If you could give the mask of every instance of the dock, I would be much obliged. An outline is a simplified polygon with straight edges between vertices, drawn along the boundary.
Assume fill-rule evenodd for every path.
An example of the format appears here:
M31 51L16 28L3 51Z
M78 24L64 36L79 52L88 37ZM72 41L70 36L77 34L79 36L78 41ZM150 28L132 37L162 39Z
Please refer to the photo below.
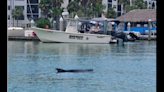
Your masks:
M8 40L24 40L28 41L26 40L31 41L40 41L38 37L37 36L31 37L19 36L8 36Z
M148 35L140 35L139 38L140 36L140 40L148 40ZM151 40L156 40L156 35L151 35L150 39L151 37Z
M10 30L6 31L8 32L8 40L23 40L36 41L40 41L38 37L36 36L38 35L32 36L25 36L25 30L30 30L28 29L24 29L20 30Z

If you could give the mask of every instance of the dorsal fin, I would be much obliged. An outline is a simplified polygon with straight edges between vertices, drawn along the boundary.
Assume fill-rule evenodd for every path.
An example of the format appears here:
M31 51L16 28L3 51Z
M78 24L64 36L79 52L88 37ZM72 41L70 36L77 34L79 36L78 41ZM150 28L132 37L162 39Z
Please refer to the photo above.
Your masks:
M57 73L62 72L67 72L65 70L58 68L56 68L57 72Z

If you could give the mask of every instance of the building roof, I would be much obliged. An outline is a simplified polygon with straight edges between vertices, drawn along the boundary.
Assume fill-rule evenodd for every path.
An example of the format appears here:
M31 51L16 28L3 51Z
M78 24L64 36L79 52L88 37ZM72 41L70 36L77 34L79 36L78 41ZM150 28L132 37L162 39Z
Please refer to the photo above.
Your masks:
M116 18L117 20L125 22L147 22L150 18L152 22L153 21L156 21L156 9L134 9L136 10L132 10L125 14L121 16Z

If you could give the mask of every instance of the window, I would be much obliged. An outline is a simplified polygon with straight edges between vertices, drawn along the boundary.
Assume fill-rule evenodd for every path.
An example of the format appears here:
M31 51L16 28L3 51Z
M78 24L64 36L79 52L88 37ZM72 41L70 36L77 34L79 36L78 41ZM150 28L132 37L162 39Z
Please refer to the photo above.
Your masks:
M10 15L8 15L8 20L10 20Z
M38 15L33 15L33 19L34 21L38 19ZM31 15L27 15L28 20L29 19L32 18Z
M118 5L117 11L121 11L121 5Z
M121 12L117 12L117 15L118 17L121 16Z
M18 20L24 20L24 15L22 15L18 17ZM17 19L16 17L15 20Z
M108 0L108 2L112 2L112 0Z
M113 5L113 8L116 8L116 5Z
M108 4L108 8L112 7L112 4Z
M27 1L28 4L28 1L31 3L29 4L33 3L38 4L38 0L28 0Z
M32 14L33 13L38 13L38 5L31 5ZM27 5L27 13L31 13L29 5Z
M10 10L10 6L8 6L8 10Z
M23 10L24 10L24 6L16 6L14 7L19 7Z

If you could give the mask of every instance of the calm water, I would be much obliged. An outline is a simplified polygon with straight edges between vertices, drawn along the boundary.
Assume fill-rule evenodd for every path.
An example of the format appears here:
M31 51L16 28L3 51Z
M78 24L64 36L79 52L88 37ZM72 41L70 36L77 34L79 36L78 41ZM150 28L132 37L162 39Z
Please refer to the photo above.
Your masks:
M123 46L117 46L117 44L80 44L58 43L44 43L36 41L8 41L8 92L156 92L156 41L152 41L128 42ZM70 69L93 69L93 72L79 73L61 73L57 75L55 68Z

